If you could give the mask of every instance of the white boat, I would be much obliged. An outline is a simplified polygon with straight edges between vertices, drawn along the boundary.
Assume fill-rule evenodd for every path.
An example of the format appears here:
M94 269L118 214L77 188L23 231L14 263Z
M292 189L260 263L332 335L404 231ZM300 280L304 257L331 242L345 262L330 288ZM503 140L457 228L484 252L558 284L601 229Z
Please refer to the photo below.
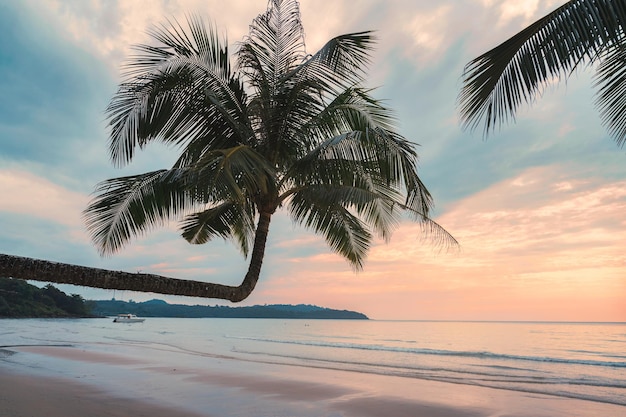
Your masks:
M142 318L138 318L136 315L132 314L121 314L114 318L113 322L118 323L137 323L145 321L146 320Z

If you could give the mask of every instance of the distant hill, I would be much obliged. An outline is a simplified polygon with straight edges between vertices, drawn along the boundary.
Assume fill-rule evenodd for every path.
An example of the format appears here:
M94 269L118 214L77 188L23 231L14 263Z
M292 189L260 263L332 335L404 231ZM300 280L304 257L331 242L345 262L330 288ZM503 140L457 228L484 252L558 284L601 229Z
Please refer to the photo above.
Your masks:
M361 313L347 310L337 310L310 305L263 305L238 307L222 306L211 306L170 304L162 300L152 300L144 302L126 302L113 299L114 300L93 300L89 301L94 314L105 316L113 316L119 314L129 313L144 317L169 317L192 318L268 318L291 319L345 319L368 320L367 316Z
M90 307L81 296L76 294L68 295L51 285L40 288L30 284L23 280L10 278L0 278L0 318L66 317L93 317L90 313Z
M87 301L77 294L68 295L51 285L40 288L18 279L0 277L0 318L79 317L98 317L129 313L145 317L220 318L267 318L290 319L341 319L368 320L367 316L361 313L345 310L337 310L310 305L270 305L241 307L189 305L170 304L162 300L152 300L138 303L130 301L108 300Z

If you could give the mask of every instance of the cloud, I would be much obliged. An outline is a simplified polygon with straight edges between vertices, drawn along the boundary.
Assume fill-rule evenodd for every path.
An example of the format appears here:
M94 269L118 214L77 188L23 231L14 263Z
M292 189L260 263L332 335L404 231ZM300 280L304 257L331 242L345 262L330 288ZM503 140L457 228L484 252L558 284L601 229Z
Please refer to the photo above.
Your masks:
M148 29L174 19L184 23L187 15L196 14L215 24L219 34L227 34L232 46L246 35L252 19L265 11L265 3L259 1L254 8L248 0L232 0L227 3L217 0L174 0L170 1L138 0L96 0L88 2L81 0L25 0L30 12L47 16L48 23L54 25L63 38L81 48L96 54L108 65L111 72L117 74L120 64L132 51L132 45L149 42ZM318 22L318 26L340 28L346 23L340 19L349 14L345 5L329 6L336 13L331 13L327 6L322 10L314 4L306 2L301 8L310 12L309 19ZM321 42L316 41L318 32L314 33L311 44L315 47L321 46ZM324 19L314 19L323 13ZM337 16L333 24L331 16ZM357 20L353 13L352 19Z
M379 241L373 246L363 271L355 274L344 259L326 249L322 238L293 228L290 236L280 232L289 223L285 215L279 215L272 231L264 268L258 290L247 302L302 302L362 310L376 318L395 318L401 312L406 318L454 318L483 319L490 317L529 319L521 306L535 303L537 311L556 319L565 311L576 313L570 306L575 301L588 306L584 313L599 319L619 308L613 299L625 291L626 257L621 250L626 241L625 222L622 215L626 208L626 182L580 177L562 165L530 169L459 201L438 219L463 245L460 253L439 253L422 240L420 226L409 223L403 224L387 245ZM238 285L248 265L228 243L219 241L199 246L187 245L178 235L175 225L134 240L120 253L110 258L90 261L89 265ZM0 184L15 198L1 201L0 211L48 220L77 232L82 226L78 215L86 203L87 196L64 189L44 179L25 172L0 171ZM84 251L94 252L83 236L79 243ZM139 294L131 296L138 300L152 298L153 294ZM178 302L199 302L193 299L177 299ZM576 300L581 294L586 294L586 301ZM73 239L57 236L67 244ZM560 302L561 314L553 306ZM512 312L506 307L520 304Z
M44 178L38 177L26 171L0 170L0 184L5 198L0 199L0 211L18 213L52 221L56 223L74 228L82 228L82 210L86 207L89 197L85 195L67 190L55 184Z
M624 283L623 191L626 174L624 156L606 134L593 107L590 71L583 71L557 88L548 88L532 107L520 109L515 124L505 125L485 141L477 134L459 129L456 101L464 64L499 43L556 6L558 1L522 1L513 10L507 2L490 0L443 2L398 0L383 2L372 0L327 2L300 0L309 53L315 51L334 35L374 28L378 41L366 85L382 87L375 93L397 112L400 133L420 144L420 175L435 198L437 220L462 242L461 254L435 252L420 239L419 226L403 223L387 246L377 241L363 270L356 274L342 258L331 253L323 238L296 226L282 213L274 217L260 284L247 303L304 302L360 310L378 318L581 319L626 318L623 307ZM119 70L135 44L147 41L145 30L171 16L183 21L186 13L198 13L213 20L233 46L246 35L250 21L265 9L266 2L202 0L92 0L26 0L22 2L0 2L0 59L0 190L12 199L0 199L0 251L111 269L152 272L186 278L238 284L247 270L247 262L230 243L219 241L199 246L187 245L173 224L140 237L111 258L100 258L84 230L80 214L97 181L170 166L177 150L158 145L145 148L130 166L118 171L110 166L107 153L105 109L119 81ZM216 301L187 299L191 303Z
M519 0L514 3L508 2L502 2L499 6L499 12L500 14L497 26L503 27L511 24L511 21L519 19L522 26L528 26L540 17L544 16L550 12L555 8L563 4L563 2L559 0Z
M374 317L394 318L398 308L413 318L450 318L485 319L490 316L505 319L561 319L576 312L573 303L586 306L574 318L580 320L607 318L619 312L616 294L626 295L626 257L621 249L626 242L626 222L623 217L626 207L626 181L607 182L602 178L581 178L564 166L557 165L530 169L459 201L437 220L451 231L462 244L461 253L438 253L421 241L419 225L404 224L394 235L389 245L378 242L373 248L362 272L355 274L334 255L315 255L294 263L282 263L283 269L263 285L264 298L282 300L289 294L298 298L296 287L300 288L301 298L319 299L328 304L338 305L341 300L353 300L356 305L368 306L367 312ZM431 300L428 307L410 300L423 300L428 296L440 301L439 306ZM536 312L530 312L521 306L535 303ZM507 303L517 307L507 311ZM586 300L580 300L581 293L586 295Z

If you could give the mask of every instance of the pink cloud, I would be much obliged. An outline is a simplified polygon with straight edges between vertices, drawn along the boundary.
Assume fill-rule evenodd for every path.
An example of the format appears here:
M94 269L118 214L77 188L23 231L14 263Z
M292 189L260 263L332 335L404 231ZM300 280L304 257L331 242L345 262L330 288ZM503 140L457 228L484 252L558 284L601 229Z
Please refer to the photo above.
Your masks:
M559 165L531 169L457 202L437 220L456 236L462 246L459 252L439 253L423 241L419 225L403 222L388 244L375 242L362 272L355 273L341 257L328 251L307 256L281 258L279 248L324 246L323 238L297 229L289 233L287 242L276 236L269 248L262 277L253 296L245 303L312 303L336 308L362 311L375 318L435 319L581 320L626 321L623 299L626 294L626 257L622 250L625 244L626 181L610 181L600 178L578 178ZM110 260L113 264L133 262L131 269L178 277L238 284L244 275L248 261L237 255L235 250L223 242L191 247L180 238L172 226L136 240ZM81 212L89 198L26 172L0 170L0 183L10 199L0 200L0 210L30 215L68 225L82 234ZM216 261L233 258L228 271L216 268ZM106 267L116 268L107 261Z
M460 201L437 220L456 236L462 246L460 253L438 253L421 242L419 225L406 223L396 232L388 245L378 242L373 248L363 271L356 274L336 255L319 255L284 264L283 273L268 278L261 290L265 299L284 302L298 300L345 308L346 302L376 318L563 320L626 320L626 312L621 302L626 294L626 268L624 214L626 210L626 181L612 182L597 178L578 179L558 165L531 169Z
M89 200L89 196L66 189L43 178L22 170L0 170L0 186L3 196L0 200L0 211L29 215L44 219L75 228L82 228L82 213Z

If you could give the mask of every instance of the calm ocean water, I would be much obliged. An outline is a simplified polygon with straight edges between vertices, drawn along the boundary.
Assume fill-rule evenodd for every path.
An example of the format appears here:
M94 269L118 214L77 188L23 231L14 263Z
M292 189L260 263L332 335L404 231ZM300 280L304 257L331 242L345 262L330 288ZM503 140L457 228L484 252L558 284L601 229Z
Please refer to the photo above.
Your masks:
M626 324L455 322L296 320L239 319L183 319L149 318L142 324L113 324L111 319L47 320L38 319L0 320L0 346L33 345L72 345L87 350L112 352L122 354L140 346L142 352L152 358L176 356L176 362L192 366L208 356L222 355L234 360L294 365L431 380L582 399L626 406Z

